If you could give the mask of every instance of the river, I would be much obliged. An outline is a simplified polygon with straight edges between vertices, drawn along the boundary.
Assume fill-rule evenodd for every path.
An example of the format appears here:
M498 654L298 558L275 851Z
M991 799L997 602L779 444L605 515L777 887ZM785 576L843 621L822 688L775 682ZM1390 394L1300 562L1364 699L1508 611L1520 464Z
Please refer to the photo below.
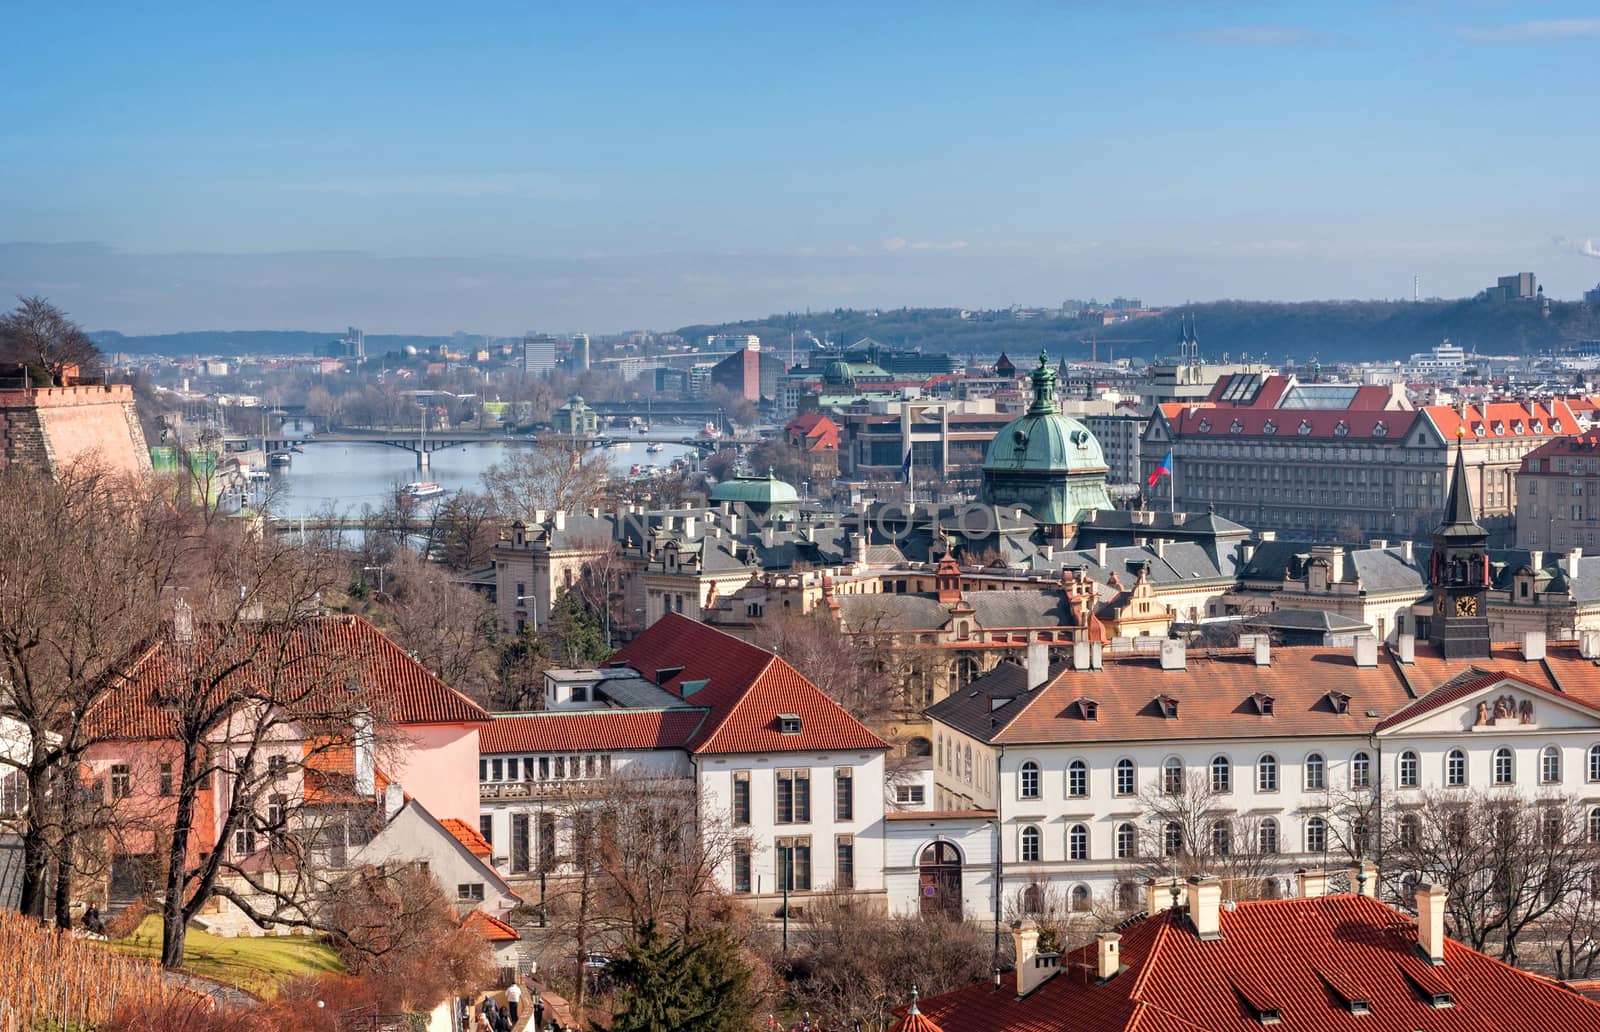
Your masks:
M293 519L323 515L359 516L364 506L378 508L393 496L394 486L421 480L437 482L450 493L462 489L482 490L482 474L510 450L530 445L504 442L465 444L432 452L428 471L418 471L414 453L378 443L312 442L302 444L303 453L294 455L290 467L273 467L268 485L271 512L279 518ZM662 451L651 454L643 442L606 450L607 460L617 473L625 476L634 464L666 466L678 457L694 457L695 449L676 444L665 444Z

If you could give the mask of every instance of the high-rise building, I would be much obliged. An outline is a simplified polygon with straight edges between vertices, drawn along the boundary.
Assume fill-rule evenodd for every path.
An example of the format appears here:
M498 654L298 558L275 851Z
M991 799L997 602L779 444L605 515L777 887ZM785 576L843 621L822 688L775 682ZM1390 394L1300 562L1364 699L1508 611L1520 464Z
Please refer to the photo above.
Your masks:
M591 366L590 340L587 334L579 333L572 336L572 348L569 359L569 367L575 372L587 372Z
M555 368L557 339L549 335L527 334L523 340L523 369L527 374L546 374Z
M718 334L707 336L706 341L706 347L710 350L742 350L759 351L761 345L760 336L752 334Z

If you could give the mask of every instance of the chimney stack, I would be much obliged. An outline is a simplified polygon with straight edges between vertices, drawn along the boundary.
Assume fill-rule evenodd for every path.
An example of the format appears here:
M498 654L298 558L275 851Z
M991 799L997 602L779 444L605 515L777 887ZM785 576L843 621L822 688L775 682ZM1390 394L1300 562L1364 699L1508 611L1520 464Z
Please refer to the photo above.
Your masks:
M548 520L548 511L543 509L537 509L534 513L533 525L542 526Z
M1038 953L1037 944L1040 934L1036 924L1031 918L1012 925L1016 964L1017 996L1026 996L1059 971L1059 953Z
M1082 640L1073 642L1073 670L1081 671L1090 669L1090 642Z
M1396 647L1397 657L1402 664L1409 665L1413 664L1415 660L1415 635L1411 633L1402 633L1397 636Z
M1529 567L1535 575L1543 568L1544 552L1541 550L1530 550Z
M1160 661L1161 669L1165 671L1181 671L1186 669L1186 644L1183 640L1171 639L1162 639L1160 643Z
M1099 933L1096 938L1097 956L1097 967L1096 974L1099 981L1104 982L1117 974L1120 968L1120 935L1113 932Z
M688 516L684 518L684 535L686 539L691 539L696 536L697 524L697 518L692 516Z
M1151 877L1146 880L1146 910L1148 915L1155 916L1176 905L1180 905L1185 891L1181 885L1172 880L1164 880Z
M1029 691L1035 690L1042 686L1048 679L1048 669L1049 663L1048 646L1044 643L1039 641L1029 642L1026 655L1027 685Z
M1102 669L1103 658L1103 644L1098 641L1090 642L1090 663L1089 665L1091 670L1098 670Z
M375 769L373 717L364 707L356 712L352 719L353 741L353 769L355 794L363 800L371 800L375 793Z
M1296 871L1297 892L1301 898L1317 898L1326 895L1327 885L1327 877L1324 871L1301 868Z
M1589 630L1580 631L1578 635L1580 654L1584 659L1593 659L1600 658L1600 632Z
M1522 649L1524 661L1529 662L1536 662L1546 658L1546 635L1544 631L1531 631L1524 631Z
M1415 563L1414 543L1409 539L1402 542L1400 547L1401 557L1408 566Z
M1377 887L1377 870L1374 864L1366 860L1361 860L1353 863L1347 869L1350 885L1350 892L1356 895L1376 898L1378 894Z
M1369 633L1357 635L1354 640L1354 661L1357 668L1372 669L1377 667L1377 641L1374 635Z
M1255 636L1254 647L1254 662L1257 667L1270 667L1271 647L1271 639L1269 633L1260 633Z
M179 644L194 644L194 626L192 609L186 601L180 597L174 604L173 613L173 637L175 642Z
M1107 543L1103 540L1097 543L1095 552L1097 565L1103 568L1107 563Z
M1417 915L1418 946L1431 964L1437 966L1444 965L1444 915L1446 899L1446 890L1438 883L1427 882L1417 885L1415 900Z
M1188 915L1198 937L1203 941L1221 939L1220 918L1221 885L1216 875L1198 874L1188 877Z
M1583 551L1581 547L1574 547L1564 558L1566 576L1569 581L1576 581L1579 573Z

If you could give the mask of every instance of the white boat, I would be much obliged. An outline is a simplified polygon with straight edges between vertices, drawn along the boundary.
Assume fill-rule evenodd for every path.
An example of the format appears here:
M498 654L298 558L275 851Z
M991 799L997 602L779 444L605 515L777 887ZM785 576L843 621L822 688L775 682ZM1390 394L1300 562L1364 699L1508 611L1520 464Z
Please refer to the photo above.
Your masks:
M646 452L652 454L659 453L665 450L665 446L660 443L652 443L646 448Z
M271 474L267 469L247 468L245 471L245 478L251 481L266 481L271 479Z
M722 431L719 426L715 423L709 421L705 423L700 436L711 438L718 438L722 436Z
M419 500L441 496L446 493L444 488L436 482L413 482L405 485L403 491L410 498Z

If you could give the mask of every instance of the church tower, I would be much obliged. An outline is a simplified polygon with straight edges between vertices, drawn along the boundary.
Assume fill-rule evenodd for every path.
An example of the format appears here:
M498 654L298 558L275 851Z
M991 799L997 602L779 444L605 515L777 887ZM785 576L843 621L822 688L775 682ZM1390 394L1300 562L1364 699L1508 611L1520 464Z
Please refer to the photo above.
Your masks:
M1434 610L1429 638L1446 659L1488 658L1490 654L1490 636L1486 608L1489 569L1487 551L1488 533L1475 520L1469 491L1463 451L1459 442L1443 521L1433 533L1430 578L1434 599Z

